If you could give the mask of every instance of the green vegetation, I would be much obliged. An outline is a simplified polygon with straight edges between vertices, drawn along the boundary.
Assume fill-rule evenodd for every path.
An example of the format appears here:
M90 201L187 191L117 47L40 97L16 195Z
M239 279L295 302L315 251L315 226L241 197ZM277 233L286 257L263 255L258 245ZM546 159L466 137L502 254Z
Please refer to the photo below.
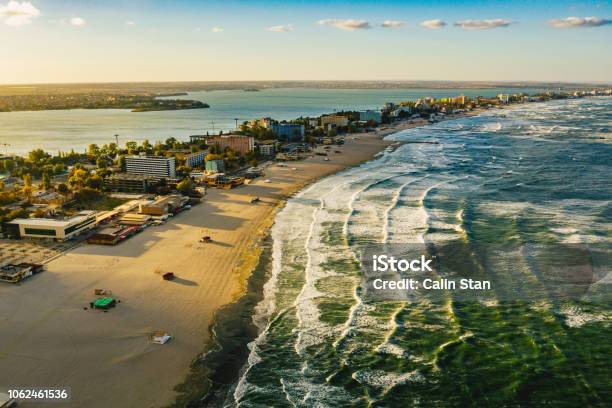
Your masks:
M158 99L156 95L145 94L141 95L133 95L98 93L87 93L83 94L24 95L0 95L0 112L23 111L50 110L83 109L130 109L134 112L175 110L208 108L209 105L200 101L177 99Z

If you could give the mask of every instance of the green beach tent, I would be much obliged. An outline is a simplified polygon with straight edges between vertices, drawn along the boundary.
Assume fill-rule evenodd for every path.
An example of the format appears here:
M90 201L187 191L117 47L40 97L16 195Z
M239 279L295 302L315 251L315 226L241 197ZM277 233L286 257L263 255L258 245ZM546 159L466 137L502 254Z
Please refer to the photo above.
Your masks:
M107 309L115 306L116 302L114 298L108 297L104 297L106 298L101 298L96 300L93 305L94 310L95 309Z

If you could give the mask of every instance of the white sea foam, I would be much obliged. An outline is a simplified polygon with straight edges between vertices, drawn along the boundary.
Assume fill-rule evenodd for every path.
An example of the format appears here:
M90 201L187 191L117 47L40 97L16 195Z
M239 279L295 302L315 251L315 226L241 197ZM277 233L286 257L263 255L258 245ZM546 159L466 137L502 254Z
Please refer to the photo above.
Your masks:
M592 323L603 321L607 321L611 320L612 316L608 313L589 313L585 312L577 306L570 306L562 308L561 312L565 317L565 321L567 326L577 328L587 324Z

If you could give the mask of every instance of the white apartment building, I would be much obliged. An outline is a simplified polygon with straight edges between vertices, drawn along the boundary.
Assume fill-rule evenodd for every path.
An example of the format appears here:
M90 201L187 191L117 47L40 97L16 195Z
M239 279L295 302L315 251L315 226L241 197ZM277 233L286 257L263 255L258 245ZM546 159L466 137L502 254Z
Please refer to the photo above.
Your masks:
M153 177L166 178L176 178L176 161L174 157L147 156L141 155L143 156L126 156L126 167L127 173L134 174L141 174Z

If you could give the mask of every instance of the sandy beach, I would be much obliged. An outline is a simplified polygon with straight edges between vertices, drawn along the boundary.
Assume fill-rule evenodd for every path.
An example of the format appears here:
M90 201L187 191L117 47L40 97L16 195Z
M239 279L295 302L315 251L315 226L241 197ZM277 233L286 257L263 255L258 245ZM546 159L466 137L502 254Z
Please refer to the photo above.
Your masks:
M378 133L358 134L348 138L340 153L330 153L331 161L315 155L303 161L287 163L287 167L269 166L265 175L254 183L231 190L209 189L201 204L175 217L162 226L151 227L140 234L114 247L82 245L49 262L45 272L15 286L7 284L0 285L0 329L3 339L0 351L0 386L7 388L13 386L69 386L73 392L70 406L156 407L170 404L176 395L174 387L182 382L189 372L190 364L204 349L209 338L209 328L214 311L239 297L245 290L247 277L258 262L258 244L273 222L274 215L285 199L312 181L372 158L392 142L382 141L383 136L417 124L404 124L383 128ZM98 288L109 290L121 303L107 313L85 309L95 297L93 291ZM155 330L164 330L174 334L174 340L164 346L152 344L148 335ZM163 281L159 273L173 271L179 278L171 282ZM202 244L197 241L203 234L213 236L214 243ZM262 199L256 205L249 202L253 195Z

